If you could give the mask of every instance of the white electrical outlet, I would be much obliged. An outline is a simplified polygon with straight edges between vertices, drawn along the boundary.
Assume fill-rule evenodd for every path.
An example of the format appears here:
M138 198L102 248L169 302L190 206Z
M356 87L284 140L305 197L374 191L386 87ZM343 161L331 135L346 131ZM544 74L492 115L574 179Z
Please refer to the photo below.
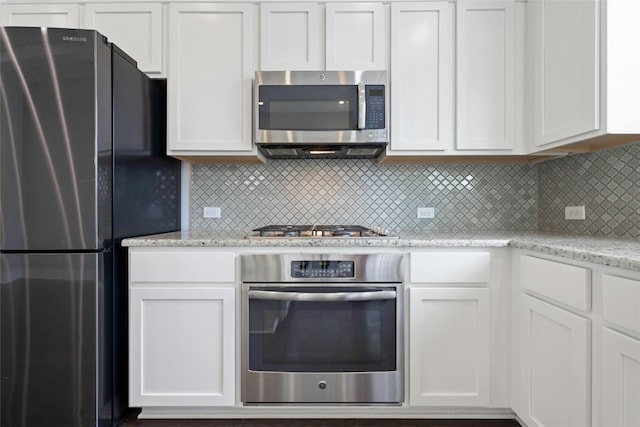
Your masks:
M203 217L206 218L220 218L221 216L221 208L219 207L204 207L203 210Z
M430 219L435 217L435 208L431 207L418 207L417 210L417 218L428 218Z
M569 206L565 207L565 219L568 220L584 220L586 219L585 210L585 206Z

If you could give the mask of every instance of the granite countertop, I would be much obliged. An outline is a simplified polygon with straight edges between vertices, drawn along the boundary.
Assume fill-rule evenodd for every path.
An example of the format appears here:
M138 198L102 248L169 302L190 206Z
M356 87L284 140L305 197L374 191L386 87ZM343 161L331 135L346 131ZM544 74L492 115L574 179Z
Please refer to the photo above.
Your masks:
M201 231L194 230L168 233L125 239L122 245L130 247L405 247L409 248L442 247L509 247L558 256L570 259L636 271L640 271L640 241L629 239L616 239L563 234L508 232L454 233L432 233L421 231L397 233L397 237L363 238L246 238L246 231Z

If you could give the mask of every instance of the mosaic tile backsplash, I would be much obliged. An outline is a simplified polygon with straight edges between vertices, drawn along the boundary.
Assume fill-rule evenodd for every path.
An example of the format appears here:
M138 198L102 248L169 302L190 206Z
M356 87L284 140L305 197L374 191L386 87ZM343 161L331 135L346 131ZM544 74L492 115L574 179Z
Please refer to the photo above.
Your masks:
M593 153L573 155L560 159L545 162L538 164L538 186L539 190L538 203L539 214L538 227L540 231L576 233L601 236L631 238L640 238L640 143L629 145ZM586 221L572 221L564 220L564 206L585 206Z
M393 231L426 230L442 232L495 230L531 231L537 228L537 165L487 164L421 165L380 165L370 160L290 160L286 161L271 161L262 165L192 165L190 228L195 229L232 230L248 230L270 224L357 224L380 227ZM435 207L435 219L417 219L418 206ZM222 218L214 219L203 218L204 206L221 207Z
M246 230L269 224L300 223L350 223L381 227L391 230L427 230L441 232L496 230L557 232L640 239L640 142L634 144L593 153L573 155L532 165L477 164L471 165L380 165L368 160L325 161L321 160L272 161L263 165L193 165L190 228L224 230ZM582 205L586 206L586 221L569 221L564 219L564 206ZM416 219L417 206L433 206L436 210L435 219ZM221 206L221 219L203 219L202 212L204 206Z

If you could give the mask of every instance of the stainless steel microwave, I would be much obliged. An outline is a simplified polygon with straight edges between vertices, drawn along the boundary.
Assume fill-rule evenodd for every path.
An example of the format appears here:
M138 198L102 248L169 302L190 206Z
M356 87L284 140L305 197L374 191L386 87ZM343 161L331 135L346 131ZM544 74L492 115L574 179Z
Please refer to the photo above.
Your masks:
M389 140L388 75L387 71L256 71L254 83L254 120L255 142L261 152L268 158L375 158L384 151Z

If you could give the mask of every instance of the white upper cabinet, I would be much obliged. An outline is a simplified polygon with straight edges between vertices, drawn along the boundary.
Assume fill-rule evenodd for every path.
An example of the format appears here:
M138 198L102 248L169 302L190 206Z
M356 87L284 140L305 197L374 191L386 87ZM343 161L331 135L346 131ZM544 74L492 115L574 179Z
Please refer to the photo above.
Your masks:
M325 4L310 3L263 3L260 7L260 70L387 70L389 66L389 39L388 6L382 3L329 3Z
M388 56L388 49L389 29L387 17L387 6L382 3L327 3L326 8L326 30L325 34L326 52L326 70L387 70L389 65Z
M211 155L220 156L257 157L252 143L251 126L251 91L253 75L253 24L252 5L248 3L171 3L169 7L169 57L168 84L168 154L178 157Z
M79 6L76 4L41 3L43 4L1 4L2 26L24 26L47 27L70 28L79 28Z
M392 2L391 10L391 139L387 157L461 155L491 155L524 154L522 139L522 100L523 68L519 63L522 57L515 54L523 44L524 6L511 0L459 0L454 4L447 2Z
M533 115L535 126L535 144L539 146L583 133L599 129L599 119L597 106L599 86L598 78L599 42L598 32L599 2L592 0L575 2L552 0L535 0L529 3L529 23L531 27L531 42L529 54L532 61L533 90Z
M96 29L137 61L138 66L141 70L150 74L163 74L163 46L164 48L162 5L158 3L86 3L84 10L84 26L89 29Z
M96 29L137 61L140 70L152 74L163 74L163 26L162 5L158 3L127 3L123 2L111 3L89 2L81 6L77 4L65 3L30 4L24 3L11 3L2 5L2 25L9 26L25 26Z
M515 90L516 78L515 43L516 39L515 24L515 5L513 1L501 0L493 1L457 0L457 88L456 117L457 125L456 146L457 150L509 150L514 148L516 139L516 107Z
M527 49L530 91L531 97L527 104L533 109L527 114L531 120L530 151L549 149L568 144L583 142L573 147L598 147L602 145L635 141L640 133L640 81L637 77L640 73L640 28L637 24L640 13L640 2L633 0L605 1L599 0L570 1L553 0L529 0L527 4L528 44Z
M388 154L408 155L433 150L439 151L453 148L454 134L454 4L447 2L399 2L391 4L391 140Z
M318 5L314 3L265 3L261 5L260 69L264 71L273 70L317 70L321 68L319 64L320 50L318 45L319 39Z

